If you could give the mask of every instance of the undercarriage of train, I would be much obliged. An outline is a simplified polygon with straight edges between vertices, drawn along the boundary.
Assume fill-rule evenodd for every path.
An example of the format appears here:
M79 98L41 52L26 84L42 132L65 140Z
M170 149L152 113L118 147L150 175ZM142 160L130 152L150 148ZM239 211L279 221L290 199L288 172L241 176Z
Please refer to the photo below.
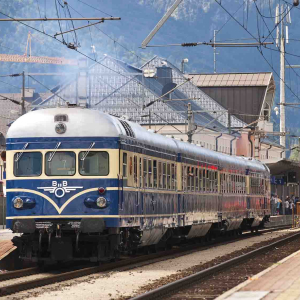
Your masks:
M262 221L258 222L254 219L244 219L240 222L234 223L223 220L217 223L197 224L190 226L171 228L166 228L162 226L143 230L138 227L114 228L106 228L104 219L93 219L92 223L84 219L81 221L54 221L35 222L31 220L14 220L14 232L24 233L20 236L13 237L13 242L18 248L20 257L24 260L35 262L55 263L68 261L83 260L94 262L102 262L117 259L120 254L132 254L138 251L154 251L160 248L165 249L183 243L187 243L190 241L206 241L210 239L233 234L241 234L243 230L257 230L263 227L264 222L268 220L267 215Z

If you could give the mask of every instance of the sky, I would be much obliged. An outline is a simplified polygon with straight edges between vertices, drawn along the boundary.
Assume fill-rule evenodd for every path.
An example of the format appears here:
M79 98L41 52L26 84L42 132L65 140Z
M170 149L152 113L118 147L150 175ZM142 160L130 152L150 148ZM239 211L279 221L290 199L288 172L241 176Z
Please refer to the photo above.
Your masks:
M213 73L213 48L209 46L185 47L139 48L142 42L175 0L54 0L1 0L0 12L6 14L0 17L48 17L66 16L79 17L121 17L121 21L105 21L104 23L77 31L76 38L74 33L64 34L65 43L81 43L77 51L69 49L62 42L61 37L53 38L55 33L73 28L71 22L61 22L59 27L58 22L26 22L31 28L16 22L0 22L0 29L1 34L0 47L1 53L21 54L25 53L28 32L32 32L32 55L43 56L53 56L79 59L85 55L95 59L95 55L91 51L91 45L95 46L98 60L105 53L136 66L140 66L155 55L164 57L179 67L182 58L188 58L189 62L186 66L186 72L195 73ZM292 0L259 0L255 1L247 0L222 0L220 5L216 0L183 0L178 8L155 36L149 45L194 42L208 42L213 40L213 30L218 30L217 41L222 42L238 42L251 43L259 41L273 42L276 36L275 21L275 8L277 4L282 4L286 10L291 8ZM273 44L266 47L222 48L217 48L217 72L273 72L276 83L276 93L275 104L279 102L279 92L280 58L279 49ZM288 25L289 29L289 42L286 46L286 64L299 64L300 51L299 20L300 12L299 8L292 8L290 12L292 23ZM74 68L49 65L40 65L13 63L1 63L0 75L22 72L73 72ZM300 96L298 89L300 69L286 69L286 102L300 102ZM21 86L21 78L2 77L0 81L0 92L18 92ZM299 109L287 108L287 125L293 132L300 131ZM61 77L45 77L39 76L37 79L46 86L51 88L65 79ZM27 85L34 87L41 92L45 92L45 87L27 77ZM84 21L74 21L75 28L88 24ZM273 119L277 125L279 119L273 114Z

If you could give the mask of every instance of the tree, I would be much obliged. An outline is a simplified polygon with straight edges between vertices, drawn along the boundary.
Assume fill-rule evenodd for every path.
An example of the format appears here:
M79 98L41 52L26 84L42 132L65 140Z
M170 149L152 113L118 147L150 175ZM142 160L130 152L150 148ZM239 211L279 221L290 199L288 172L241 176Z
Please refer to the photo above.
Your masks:
M296 161L300 161L299 158L299 146L296 144L295 144L290 148L292 148L289 158L291 160Z

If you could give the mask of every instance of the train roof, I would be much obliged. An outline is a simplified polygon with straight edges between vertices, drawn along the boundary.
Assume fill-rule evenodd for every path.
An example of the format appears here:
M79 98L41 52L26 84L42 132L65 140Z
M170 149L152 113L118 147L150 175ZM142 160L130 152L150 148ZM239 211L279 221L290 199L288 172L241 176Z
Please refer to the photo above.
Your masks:
M201 156L201 162L215 164L227 169L231 168L242 170L248 169L260 172L268 172L267 167L262 163L256 160L247 158L231 156L203 148L199 146L191 144L163 136L145 129L139 124L124 120L118 118L99 111L77 107L57 107L32 111L18 118L10 127L7 134L7 138L22 138L47 137L127 137L134 139L139 143L158 148L175 153L181 153L183 158L199 159ZM55 117L58 115L67 115L66 125L68 130L62 135L55 132Z

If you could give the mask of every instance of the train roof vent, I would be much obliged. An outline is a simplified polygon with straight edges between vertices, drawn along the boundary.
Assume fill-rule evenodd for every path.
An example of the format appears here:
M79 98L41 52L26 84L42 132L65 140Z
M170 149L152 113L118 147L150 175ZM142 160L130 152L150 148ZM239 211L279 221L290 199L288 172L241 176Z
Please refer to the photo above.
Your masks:
M127 136L135 138L134 132L133 131L131 127L126 121L119 119L120 122L125 130Z
M59 115L55 115L54 118L54 122L67 122L68 120L68 115L64 114L57 114Z

